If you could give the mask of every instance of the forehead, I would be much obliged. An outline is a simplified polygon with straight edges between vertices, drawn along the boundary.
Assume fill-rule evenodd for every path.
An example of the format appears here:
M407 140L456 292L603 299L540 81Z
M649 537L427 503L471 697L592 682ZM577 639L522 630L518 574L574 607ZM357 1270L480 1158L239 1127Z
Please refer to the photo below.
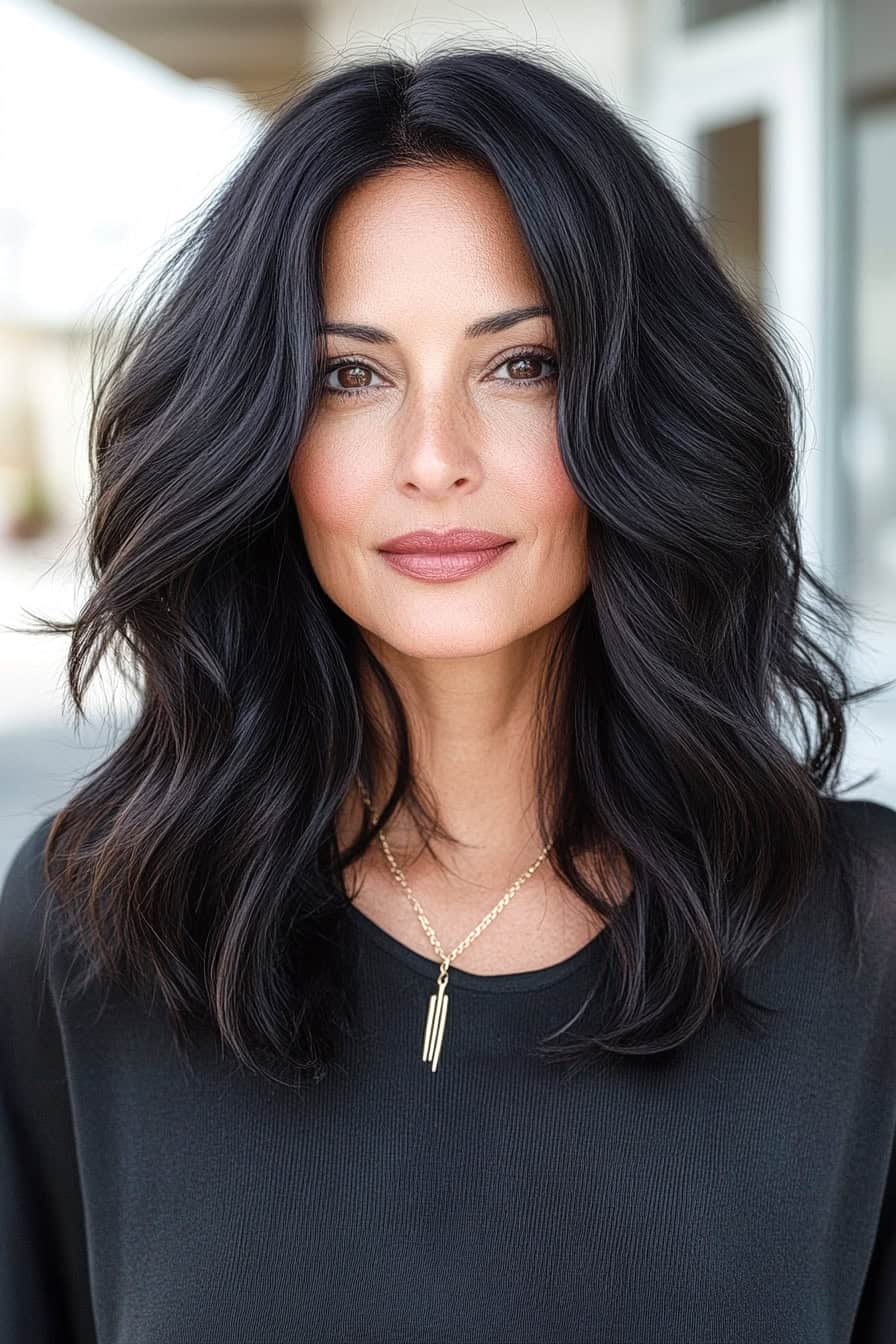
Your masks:
M329 220L324 239L321 280L327 319L377 322L386 327L412 312L419 316L421 309L435 309L462 325L485 312L537 302L542 297L539 283L508 199L495 178L479 167L460 164L393 169L359 183L339 202Z

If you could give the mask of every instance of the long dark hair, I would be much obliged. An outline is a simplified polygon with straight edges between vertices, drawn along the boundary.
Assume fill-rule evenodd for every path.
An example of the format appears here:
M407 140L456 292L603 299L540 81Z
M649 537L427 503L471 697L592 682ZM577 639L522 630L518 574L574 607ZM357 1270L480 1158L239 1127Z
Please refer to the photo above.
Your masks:
M450 839L413 774L413 745L398 693L348 617L329 600L310 569L287 473L320 393L320 266L323 229L341 194L365 178L396 166L467 162L491 170L510 201L550 306L558 344L557 423L562 461L588 512L588 587L569 612L545 673L538 724L539 822L554 872L605 919L613 986L591 1031L538 1043L542 1057L577 1068L681 1047L722 1004L752 1027L754 1007L737 978L794 912L820 859L841 854L832 790L841 769L847 703L880 688L854 692L826 636L846 637L853 610L803 562L795 500L802 418L800 382L774 329L740 292L649 149L604 95L545 53L455 46L410 61L391 54L343 61L294 93L199 216L139 310L99 331L90 422L92 485L85 524L93 588L74 622L41 622L71 638L67 673L75 710L106 652L139 690L139 713L127 734L54 816L44 852L44 876L58 896L58 934L80 953L73 993L105 974L162 995L180 1048L197 1022L210 1023L240 1064L293 1086L323 1077L354 1018L338 933L348 905L342 873L376 838L368 817L349 851L337 852L333 820L358 774L372 794L386 780L383 828L401 803L430 835ZM621 903L593 875L612 855L625 855L635 888ZM359 690L364 667L385 696L387 720L376 723Z

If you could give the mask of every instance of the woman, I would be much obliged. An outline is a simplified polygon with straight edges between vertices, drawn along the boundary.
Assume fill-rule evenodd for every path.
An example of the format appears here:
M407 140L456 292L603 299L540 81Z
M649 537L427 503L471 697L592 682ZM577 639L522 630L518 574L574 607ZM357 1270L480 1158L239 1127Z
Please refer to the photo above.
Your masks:
M332 70L284 107L188 238L98 382L88 540L96 587L73 624L69 672L76 707L104 649L133 655L141 689L140 714L122 743L18 849L2 896L4 1133L9 1155L4 1340L118 1343L356 1341L880 1344L896 1326L893 1216L896 811L834 796L851 690L838 663L809 634L810 617L845 618L849 609L802 561L795 509L798 387L770 329L739 295L648 151L601 96L539 54L442 48L413 63L389 55ZM787 740L787 705L803 729Z

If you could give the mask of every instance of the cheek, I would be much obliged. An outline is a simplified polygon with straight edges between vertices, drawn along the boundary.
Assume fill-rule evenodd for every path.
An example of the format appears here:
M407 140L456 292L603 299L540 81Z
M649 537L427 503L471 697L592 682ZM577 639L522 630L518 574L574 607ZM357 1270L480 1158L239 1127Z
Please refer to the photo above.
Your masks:
M306 542L310 546L316 536L355 536L364 519L370 512L369 503L374 484L366 478L364 465L358 461L358 454L341 453L336 445L330 452L327 445L314 440L306 440L296 452L289 473L290 487Z
M517 480L518 498L525 501L526 515L534 521L553 560L568 567L572 565L583 572L586 566L586 551L588 516L587 508L574 489L564 466L556 440L553 436L541 443L540 450L529 455Z
M534 476L533 488L536 502L544 516L559 520L578 516L586 511L584 505L575 491L569 479L558 450L548 457Z

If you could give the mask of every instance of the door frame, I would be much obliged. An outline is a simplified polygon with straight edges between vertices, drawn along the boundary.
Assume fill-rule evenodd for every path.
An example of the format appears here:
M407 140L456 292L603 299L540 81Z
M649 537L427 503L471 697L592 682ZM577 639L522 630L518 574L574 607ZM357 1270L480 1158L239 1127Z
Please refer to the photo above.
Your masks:
M681 0L646 0L644 15L648 30L641 81L644 114L656 132L652 144L688 200L699 206L700 134L753 117L761 118L760 203L763 252L761 271L762 298L771 319L783 332L800 375L806 411L799 494L802 541L807 562L830 578L839 567L841 529L835 506L838 455L835 450L832 353L823 340L829 330L827 271L828 178L825 145L830 111L827 78L829 36L825 0L779 0L691 28L683 27Z

